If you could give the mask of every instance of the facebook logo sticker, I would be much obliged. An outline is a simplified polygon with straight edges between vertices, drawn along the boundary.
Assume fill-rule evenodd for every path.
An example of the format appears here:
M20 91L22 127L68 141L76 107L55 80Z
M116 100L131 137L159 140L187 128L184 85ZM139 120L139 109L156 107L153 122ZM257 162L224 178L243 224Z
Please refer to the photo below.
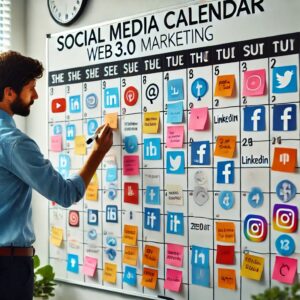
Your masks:
M169 212L167 214L167 233L172 234L183 235L184 233L184 218L183 213Z
M297 129L296 118L296 110L297 108L296 104L284 104L282 105L274 105L273 110L273 130L276 131L292 131Z
M184 174L185 170L184 169L184 151L168 151L167 154L166 170L167 174Z
M97 226L98 224L98 210L88 209L87 214L88 212L88 223L89 225L93 225Z
M222 161L217 163L217 183L226 184L233 184L234 182L234 161Z
M69 99L69 107L70 113L80 113L82 111L81 106L81 99L80 95L73 95L75 96L70 96Z
M252 106L250 107L245 107L244 110L244 131L263 131L266 129L265 118L265 107L263 106Z
M184 98L183 83L183 79L175 79L173 80L169 80L168 83L168 100L171 101L183 100Z
M118 223L118 206L114 205L107 205L106 208L106 222L117 223Z
M146 138L148 139L144 139L144 160L160 160L161 158L160 139L161 138Z
M272 92L275 93L286 93L297 92L297 66L295 65L291 65L289 66L285 66L275 67L273 68L272 85Z
M66 126L66 140L69 141L73 141L75 139L76 133L76 128L74 124L70 124Z
M191 145L191 164L194 165L210 165L210 145L209 141L201 141L197 142L192 142Z
M158 205L160 204L160 187L158 186L147 186L146 189L146 202L147 204Z
M120 106L119 89L116 87L112 88L106 88L104 92L104 108L115 108Z
M156 231L160 231L160 209L156 208L147 208L146 206L145 210L144 227L144 228L150 230Z

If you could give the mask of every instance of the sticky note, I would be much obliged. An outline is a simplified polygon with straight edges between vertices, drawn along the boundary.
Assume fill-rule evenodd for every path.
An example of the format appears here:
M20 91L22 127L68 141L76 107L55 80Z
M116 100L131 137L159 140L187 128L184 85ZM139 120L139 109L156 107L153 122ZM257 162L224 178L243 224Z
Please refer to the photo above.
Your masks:
M232 74L228 75L219 75L217 78L216 86L215 87L215 91L214 95L216 96L229 97L233 96L234 92L235 84L235 76Z
M114 113L110 113L105 115L104 118L104 122L108 124L109 125L111 129L118 129L118 113L116 112Z
M218 271L218 287L220 288L224 288L234 290L236 290L236 271L233 269L229 269L219 268Z
M235 226L233 222L216 222L216 240L220 242L233 243L235 242Z
M132 176L139 175L139 156L137 155L124 155L123 158L123 175L128 176Z
M128 245L135 246L137 245L137 238L138 230L138 226L125 224L124 226L123 233L122 241L123 243Z
M130 182L124 182L124 203L138 204L139 202L139 187L138 183Z
M184 132L184 126L168 126L167 129L167 137L166 146L169 148L183 148Z
M151 267L158 268L159 256L160 247L157 247L149 245L145 245L143 259L143 265L146 265Z
M178 123L182 123L183 119L183 101L178 101L180 102L171 103L167 104L167 123L175 124Z
M265 89L266 77L266 73L265 69L259 69L257 70L248 70L244 72L243 91L243 96L260 96L264 95Z
M208 108L206 107L202 108L192 108L190 114L189 122L188 127L189 130L204 130L206 129L206 125L208 118Z
M159 129L160 119L160 112L145 112L144 114L143 129L143 133L154 134L158 133Z
M218 264L222 264L233 265L234 263L234 245L217 245L217 252L216 263Z
M151 289L155 289L156 287L158 275L158 270L154 269L152 269L144 267L142 277L141 285L144 287L150 288Z
M276 280L283 283L292 284L294 283L295 277L297 273L297 266L298 260L293 258L277 256L276 255L274 267L272 275L272 279Z
M185 246L174 244L167 244L166 260L166 264L177 267L182 267L183 263L184 247Z
M125 266L125 269L123 277L123 282L124 282L132 286L136 286L137 284L137 279L136 268L128 266Z
M259 281L261 278L264 266L264 258L259 256L253 255L247 253L244 256L241 273L241 276L251 279Z
M166 278L164 284L164 288L170 290L170 291L179 292L181 288L182 280L182 271L178 270L170 269L168 268L166 272Z
M275 147L274 152L272 166L272 170L277 171L293 173L296 171L297 161L297 149L295 148L285 148Z
M180 185L166 185L166 203L170 205L177 205L182 206L183 204L183 193L182 186Z
M88 276L92 277L96 274L95 273L97 266L98 260L99 259L88 256L85 256L84 261L83 269L83 273Z
M58 247L60 247L63 239L63 229L61 228L56 227L52 227L51 230L51 236L50 240L52 244Z
M85 137L83 136L76 136L75 139L75 154L78 155L86 155L86 144Z
M115 284L117 279L117 265L115 264L109 263L105 263L105 266L103 272L103 281Z
M206 287L210 287L210 268L203 268L196 265L192 265L192 284Z
M138 265L137 264L138 254L138 247L131 246L127 245L125 245L124 249L123 262L124 264L128 264L134 266Z
M235 153L236 145L236 136L218 136L217 138L216 145L214 153L215 156L218 156L228 158L233 158Z
M56 152L61 152L62 150L62 135L54 135L52 136L51 137L51 151Z
M99 189L98 183L98 179L97 174L96 172L93 176L91 181L86 190L85 199L91 201L97 201L98 199L98 187Z

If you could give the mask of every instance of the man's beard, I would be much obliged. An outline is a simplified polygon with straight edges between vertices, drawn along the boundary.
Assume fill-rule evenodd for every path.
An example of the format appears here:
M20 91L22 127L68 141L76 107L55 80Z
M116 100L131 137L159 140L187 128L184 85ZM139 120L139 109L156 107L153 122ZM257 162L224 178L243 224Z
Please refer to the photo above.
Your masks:
M23 103L20 97L18 95L17 97L13 103L12 103L10 107L13 113L17 115L24 116L28 116L30 113L30 105L33 104L33 101L28 105L23 104Z

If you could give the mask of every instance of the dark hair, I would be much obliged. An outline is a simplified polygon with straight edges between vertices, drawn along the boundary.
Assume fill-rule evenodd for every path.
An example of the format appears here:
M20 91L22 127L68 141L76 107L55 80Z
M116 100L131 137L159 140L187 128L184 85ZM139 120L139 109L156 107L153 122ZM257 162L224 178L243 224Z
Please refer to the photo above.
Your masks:
M21 55L20 53L13 51L9 51L0 53L0 103L3 99L5 87L10 87L18 94L21 92L22 88L32 80L37 79L42 77L44 69L42 63L35 59Z

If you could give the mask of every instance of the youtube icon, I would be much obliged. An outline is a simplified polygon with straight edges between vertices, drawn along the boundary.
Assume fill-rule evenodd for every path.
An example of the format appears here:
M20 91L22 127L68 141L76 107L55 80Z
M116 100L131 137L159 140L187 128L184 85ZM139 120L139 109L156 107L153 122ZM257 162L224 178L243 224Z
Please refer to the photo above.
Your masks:
M66 99L64 98L57 98L52 100L52 112L54 113L58 113L65 112L66 110Z

